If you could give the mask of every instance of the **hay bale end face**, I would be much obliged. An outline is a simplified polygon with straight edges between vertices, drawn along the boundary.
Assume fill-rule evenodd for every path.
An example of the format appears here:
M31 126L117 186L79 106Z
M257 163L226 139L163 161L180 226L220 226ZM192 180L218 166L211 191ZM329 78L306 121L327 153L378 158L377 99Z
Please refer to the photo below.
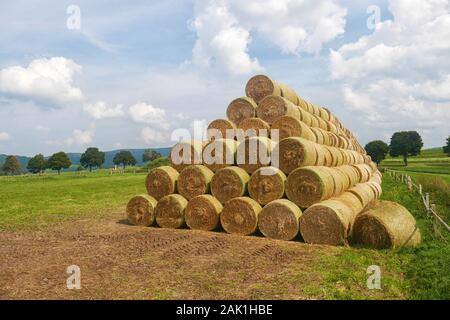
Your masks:
M286 199L278 199L280 200L275 200L269 203L264 207L259 215L259 220L258 225L259 229L264 236L275 239L284 240L291 240L295 238L299 231L299 220L302 214L302 212L300 208L292 202Z
M264 205L275 200L282 198L285 192L285 185L286 177L284 173L277 168L273 167L267 167L256 170L251 176L248 185L248 189L250 197L255 200L260 204Z
M152 169L147 176L145 183L148 194L158 200L167 195L175 193L176 191L177 182L179 175L178 171L173 168L169 166L163 166L156 168Z
M298 107L291 102L287 100L280 96L272 96L274 95L265 97L262 101L260 101L256 110L257 112L257 116L269 124L273 124L279 117L284 116L291 116L298 119L300 118L300 113Z
M272 151L272 143L270 139L265 137L249 137L239 144L237 151L236 162L239 167L243 168L246 172L251 174L258 169L262 167L270 165L271 160L270 156Z
M178 228L182 227L185 223L185 209L188 203L188 201L182 196L178 194L171 194L160 199L157 204L155 209L156 221L159 226L163 228Z
M211 193L223 204L232 199L232 198L241 197L246 195L247 189L247 185L250 178L249 174L243 169L238 167L232 166L234 167L228 167L220 170L215 173L211 181Z
M189 165L198 164L202 164L202 159L203 143L200 141L194 141L185 141L177 143L172 149L169 158L170 164L176 171L180 172Z
M294 170L300 167L307 166L311 166L315 165L317 158L317 153L315 149L315 145L310 141L301 138L295 137L290 137L292 138L287 138L280 141L276 148L279 156L279 166L282 171L286 174L290 173Z
M220 218L222 226L226 232L234 234L247 235L251 235L257 230L259 213L261 212L262 208L255 200L247 197L240 197L229 200L224 206Z
M249 118L245 119L238 125L238 129L242 130L236 133L238 137L243 136L241 137L250 136L259 136L270 137L270 126L263 120L259 118L253 117L254 118Z
M127 218L130 223L137 226L149 226L153 224L155 220L155 208L157 205L157 200L151 196L145 194L133 197L128 203L126 208Z
M228 107L226 112L228 119L234 123L235 125L239 125L244 119L252 118L256 116L256 111L257 105L254 100L248 97L242 97L234 100L230 103Z
M288 176L286 184L286 190L287 198L302 208L306 208L314 204L330 198L334 193L334 183L333 178L327 170L324 170L324 167L305 167L303 168L299 168L295 170Z
M221 203L217 199L211 195L200 195L190 200L186 207L185 212L185 217L186 223L189 228L193 229L209 231L213 230L217 228L219 224L219 217L221 212L223 208Z
M256 75L249 80L246 85L245 91L247 96L253 99L257 104L265 97L270 95L274 95L281 96L281 89L275 81L264 75Z
M184 197L189 200L199 195L205 194L210 191L210 183L212 178L214 174L211 170L206 167L202 165L193 165L187 167L183 169L179 176L178 183L178 192Z
M357 217L354 226L353 237L356 242L362 244L377 248L394 248L406 246L415 246L421 243L421 236L420 231L416 226L416 221L409 211L398 203L387 201L378 201L365 212Z
M225 119L216 119L210 123L207 129L207 133L208 139L212 140L213 139L234 139L236 127L234 123L229 120Z
M330 199L314 205L310 207L305 211L300 220L300 232L306 243L336 245L343 245L347 243L347 238L350 232L355 216L353 210L350 208L343 202L336 199Z
M311 141L316 142L315 136L311 129L304 123L298 119L294 117L290 116L282 116L275 120L272 125L272 130L276 129L279 130L279 139L281 140L285 138L292 137L300 137Z

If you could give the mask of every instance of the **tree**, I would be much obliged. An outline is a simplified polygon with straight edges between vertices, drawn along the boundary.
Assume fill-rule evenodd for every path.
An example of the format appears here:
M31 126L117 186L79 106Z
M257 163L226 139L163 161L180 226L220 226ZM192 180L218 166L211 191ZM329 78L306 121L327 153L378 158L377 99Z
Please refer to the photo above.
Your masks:
M124 150L123 150L114 155L113 162L116 165L122 165L124 169L127 165L131 165L134 166L137 162L136 160L130 151Z
M450 155L450 136L449 136L446 141L447 141L446 146L443 147L443 152L447 154L449 157Z
M53 170L57 170L59 175L60 174L61 170L69 168L71 166L71 162L69 158L66 153L63 152L59 152L54 154L48 159L48 167L52 169Z
M16 157L11 155L7 156L4 163L2 167L2 170L5 174L10 175L20 174L22 169L20 164Z
M93 167L100 167L105 161L105 153L100 151L98 148L94 148L93 147L89 148L81 155L80 162L81 165L86 168L89 168L89 172L90 170L91 172Z
M142 161L145 162L150 162L158 158L162 157L162 155L158 152L154 150L150 149L146 149L148 150L145 150L142 156Z
M393 134L389 148L389 152L392 157L402 156L405 166L409 165L408 164L408 156L414 156L420 154L421 149L423 145L422 139L419 134L415 131L403 131L401 132L397 132Z
M36 155L28 161L27 168L29 172L36 174L36 173L40 173L45 170L47 166L47 162L42 154L38 154Z
M389 151L389 146L384 142L380 140L374 140L376 141L372 141L367 144L366 143L365 149L367 153L372 159L374 161L378 164L379 164L384 160L386 156Z
M170 164L168 157L164 157L162 156L150 162L143 167L146 168L149 170L153 169L154 168L162 166L166 166Z

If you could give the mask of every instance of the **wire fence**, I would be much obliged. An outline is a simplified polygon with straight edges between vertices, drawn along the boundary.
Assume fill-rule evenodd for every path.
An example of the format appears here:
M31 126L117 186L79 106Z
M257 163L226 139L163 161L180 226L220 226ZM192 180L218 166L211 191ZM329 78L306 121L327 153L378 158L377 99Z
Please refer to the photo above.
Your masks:
M436 208L436 205L430 202L430 196L428 192L424 192L421 184L416 184L408 174L390 169L385 168L384 172L386 173L397 181L406 184L409 190L417 193L421 196L422 202L425 208L427 216L432 219L433 225L433 230L436 235L440 235L438 227L439 223L441 225L450 233L450 227L439 215Z

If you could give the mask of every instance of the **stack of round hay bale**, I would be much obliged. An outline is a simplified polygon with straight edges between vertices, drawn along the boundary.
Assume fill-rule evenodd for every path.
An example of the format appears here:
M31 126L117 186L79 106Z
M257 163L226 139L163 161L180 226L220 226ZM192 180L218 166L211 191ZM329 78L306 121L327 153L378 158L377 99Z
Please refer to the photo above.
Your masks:
M381 195L381 173L350 131L327 109L313 104L303 99L288 86L263 75L259 75L250 79L245 87L246 96L232 100L226 111L227 118L212 120L207 131L207 141L183 141L173 146L170 157L171 165L150 170L146 180L147 194L132 198L127 207L128 218L132 224L147 226L155 224L164 228L188 227L192 229L209 231L222 229L229 233L241 235L251 235L259 232L266 237L283 240L302 240L308 243L346 245L354 230L358 230L357 240L380 247L386 243L399 244L395 239L395 223L378 241L378 236L366 232L380 232L384 222L374 223L379 215L374 213L355 226L358 217L365 214L366 207L377 213L375 204L382 205L377 200ZM401 216L405 213L401 210L397 210Z

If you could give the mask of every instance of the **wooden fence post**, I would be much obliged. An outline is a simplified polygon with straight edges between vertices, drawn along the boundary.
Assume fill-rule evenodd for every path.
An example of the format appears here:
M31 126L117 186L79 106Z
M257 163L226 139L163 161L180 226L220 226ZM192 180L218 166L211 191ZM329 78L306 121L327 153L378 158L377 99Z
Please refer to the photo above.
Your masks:
M423 185L419 184L419 194L422 195L423 191L422 190L422 186Z
M436 237L438 234L438 229L437 223L438 223L437 219L433 213L431 211L433 211L436 215L436 206L435 204L431 204L430 206L430 213L432 214L433 232Z

